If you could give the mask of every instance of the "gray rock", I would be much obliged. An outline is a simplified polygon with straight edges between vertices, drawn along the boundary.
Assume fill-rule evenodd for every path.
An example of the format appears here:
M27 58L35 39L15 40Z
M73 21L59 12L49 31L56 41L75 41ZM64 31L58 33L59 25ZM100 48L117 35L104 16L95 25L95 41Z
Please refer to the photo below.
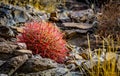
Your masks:
M59 67L55 69L55 76L59 76L62 75L66 76L69 75L69 71L68 69L64 68L59 68ZM66 74L67 72L68 74Z
M85 62L84 61L83 67L84 65L84 69L88 70L93 68L97 63L96 61L89 60Z
M0 76L9 76L6 74L0 74Z
M32 10L34 9L29 6L25 6L27 7L25 8L18 6L9 5L1 3L0 5L1 9L0 7L0 14L1 12L0 17L0 23L1 25L5 25L9 26L16 25L18 23L24 23L28 21L29 20L30 20L34 19L32 15L35 11L36 10ZM36 14L38 14L37 12ZM38 17L37 15L36 17Z
M38 72L33 73L21 74L23 73L19 74L15 74L14 76L71 76L71 75L68 69L66 68L56 67L58 68L55 68L51 69Z
M70 15L73 20L73 21L78 22L86 22L91 20L91 21L95 20L92 18L94 17L94 13L92 9L87 9L87 10L73 11L71 11Z
M70 72L71 74L71 76L84 76L84 74L79 72Z
M10 47L7 43L1 42L0 45L0 52L3 53L11 53L13 50L12 51Z
M87 61L83 59L79 60L77 60L75 61L76 65L81 66L82 66L83 63Z
M18 47L21 49L27 49L27 45L24 43L17 43Z
M15 14L15 18L14 16L16 22L21 22L19 23L26 22L28 19L25 14L24 12L16 12Z
M13 31L9 26L5 26L4 24L4 26L0 25L0 36L5 37L3 38L8 38L16 36L15 35Z
M6 62L2 60L1 60L0 61L0 66Z
M13 57L14 57L14 55L9 53L0 53L0 60L4 60L2 61L7 60L8 60Z
M73 70L77 69L76 68L75 64L68 64L67 67L70 71Z
M20 69L19 68L20 72L24 72L28 73L33 72L37 72L46 70L51 69L57 67L57 63L54 61L50 59L44 58L33 58L29 59Z
M58 13L58 16L57 16L59 20L63 23L67 22L71 22L71 19L69 17L69 11L65 11L61 13Z
M32 55L32 51L30 50L20 49L22 50L15 50L13 53L16 55L21 55L25 54Z
M22 65L23 65L26 60L28 59L28 56L26 55L20 55L22 56L17 56L12 58L6 62L1 66L0 67L0 73L4 74L8 74L10 76Z
M62 24L66 27L72 27L80 29L89 29L93 27L94 26L89 24L83 23L64 23Z
M18 46L14 43L12 42L8 42L6 41L4 42L0 42L0 53L12 53L17 47Z

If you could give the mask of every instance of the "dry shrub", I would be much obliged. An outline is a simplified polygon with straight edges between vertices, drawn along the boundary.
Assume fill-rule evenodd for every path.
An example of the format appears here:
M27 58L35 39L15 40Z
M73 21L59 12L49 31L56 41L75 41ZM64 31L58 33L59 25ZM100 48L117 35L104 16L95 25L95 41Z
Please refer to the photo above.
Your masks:
M104 6L103 7L101 10L102 16L98 19L99 23L99 27L97 33L99 33L100 36L107 37L109 35L111 35L120 34L120 30L119 32L120 26L120 2L114 1L110 1L109 3Z

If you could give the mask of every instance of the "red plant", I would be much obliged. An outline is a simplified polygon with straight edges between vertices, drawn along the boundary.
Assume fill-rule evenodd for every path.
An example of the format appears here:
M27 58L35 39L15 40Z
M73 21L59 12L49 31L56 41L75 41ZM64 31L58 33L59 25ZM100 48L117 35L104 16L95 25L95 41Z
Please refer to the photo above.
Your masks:
M23 32L19 35L17 36L18 42L25 43L26 43L27 47L27 49L28 49L32 50L33 54L39 54L43 57L51 58L52 59L60 63L64 62L65 58L67 54L68 50L66 47L66 41L62 39L63 37L63 35L57 27L50 23L42 22L33 22L29 23L26 23L25 27L23 28Z

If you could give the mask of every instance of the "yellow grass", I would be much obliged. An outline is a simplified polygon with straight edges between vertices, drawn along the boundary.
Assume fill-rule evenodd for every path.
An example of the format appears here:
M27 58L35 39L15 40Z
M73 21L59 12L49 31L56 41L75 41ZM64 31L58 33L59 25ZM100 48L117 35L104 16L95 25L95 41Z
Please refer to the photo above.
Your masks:
M116 67L117 67L116 64L116 59L115 58L108 61L106 59L101 65L100 58L99 60L100 56L100 51L103 51L104 47L105 49L105 44L107 44L107 48L106 46L107 52L111 52L116 53L117 50L119 46L120 42L119 38L118 40L117 38L117 43L116 45L113 39L114 38L109 37L107 38L103 38L103 48L101 48L99 49L97 55L98 53L98 61L97 65L93 68L92 69L92 70L87 69L89 75L92 76L120 76L120 72L118 71ZM90 44L89 35L88 37L88 46L90 50ZM90 57L91 63L93 61L92 58L93 57Z
M27 5L28 4L32 5L33 6L38 10L43 10L47 12L54 12L56 9L56 5L62 3L60 4L65 4L65 0L0 0L0 1L5 3L8 4L16 5L23 6L23 7Z

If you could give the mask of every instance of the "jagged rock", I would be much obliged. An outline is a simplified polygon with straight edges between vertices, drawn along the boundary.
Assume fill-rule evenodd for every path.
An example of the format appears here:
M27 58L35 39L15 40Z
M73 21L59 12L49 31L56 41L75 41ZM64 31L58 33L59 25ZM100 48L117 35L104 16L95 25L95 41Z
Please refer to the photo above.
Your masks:
M74 35L75 36L79 34L85 34L90 33L94 33L95 29L96 31L97 26L97 22L92 23L94 24L80 23L63 23L63 26L60 27L64 27L60 29L63 29L66 34L66 37L74 37L75 39Z
M27 45L24 43L17 43L17 44L20 50L21 49L27 49Z
M0 66L6 62L2 60L1 60L0 61Z
M7 60L13 57L14 57L14 55L9 53L0 53L0 60Z
M71 76L71 75L68 69L66 68L56 67L58 68L55 68L51 69L38 72L33 73L21 74L17 74L17 73L13 76Z
M72 60L74 59L77 60L82 60L83 59L88 60L90 55L89 51L84 49L80 47L78 47L74 45L69 45L69 47L68 48L72 51L70 52L69 53L69 58L67 59ZM73 59L71 59L71 58L72 58Z
M94 61L90 60L89 60L83 63L85 64L81 65L85 67L83 68L87 70L90 69L91 69L97 65L97 61L92 60Z
M0 23L1 25L5 25L9 26L16 25L18 23L24 23L30 20L34 20L35 19L39 21L42 19L38 19L41 17L39 17L39 13L42 13L40 12L35 12L37 11L29 6L29 5L24 8L19 6L14 6L9 4L8 6L8 4L0 3Z
M8 38L16 36L15 35L13 31L9 26L5 26L4 24L4 26L0 25L0 36L5 37L3 38Z
M74 11L70 12L70 18L71 18L73 22L77 22L78 23L83 22L86 23L84 22L90 23L88 22L92 23L95 19L94 13L92 9L88 9L86 10Z
M12 53L17 47L17 45L6 43L8 42L4 43L6 42L0 42L0 53Z
M3 42L0 42L0 53L11 53L18 47L15 43L7 41Z
M85 74L78 72L70 72L71 74L71 76L84 76Z
M82 59L80 60L76 60L75 63L76 65L81 66L82 66L83 63L87 61L87 60Z
M30 50L20 49L22 50L15 50L13 53L16 55L21 55L25 54L32 55L32 51Z
M0 74L0 76L9 76L6 74Z
M69 16L69 11L64 10L64 12L60 13L58 13L58 17L61 22L63 23L67 22L71 22L71 20Z
M33 72L37 72L46 70L51 69L57 67L57 63L54 61L50 59L44 58L40 58L42 57L38 58L40 57L36 58L32 58L27 61L19 70L21 71L19 72L24 72L28 73Z
M20 66L24 64L24 63L28 58L28 56L26 55L20 55L22 56L17 56L12 58L6 62L2 65L0 67L0 73L3 74L8 74L6 75L11 76Z
M81 56L77 54L75 55L75 59L80 60L78 59L83 59L82 56Z
M5 39L1 38L0 39L0 60L7 60L15 56L11 53L17 48L17 45L13 42L6 41Z
M0 3L0 24L3 25L8 25L9 26L15 24L14 20L13 19L12 15L10 11L11 8L12 10L11 5L6 5L2 3Z
M70 71L73 70L77 69L76 68L75 64L68 64L67 67Z
M83 23L64 23L62 24L66 27L72 27L70 28L74 27L72 28L84 29L89 29L93 27L94 26L89 24Z
M78 10L76 11L80 10L84 10L89 8L89 6L83 3L80 3L75 0L74 1L72 0L66 0L66 3L65 3L68 10Z

